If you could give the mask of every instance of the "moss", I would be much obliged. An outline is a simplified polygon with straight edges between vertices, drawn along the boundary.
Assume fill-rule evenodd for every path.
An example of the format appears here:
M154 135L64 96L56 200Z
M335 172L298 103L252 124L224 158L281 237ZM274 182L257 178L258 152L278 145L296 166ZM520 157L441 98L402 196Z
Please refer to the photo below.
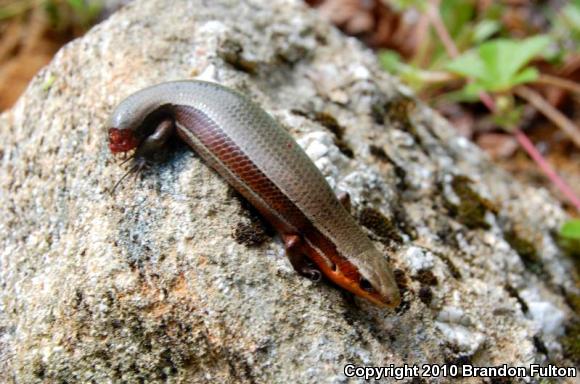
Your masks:
M315 121L319 123L328 129L334 134L337 139L342 139L344 135L345 129L341 126L333 115L329 113L325 112L316 112L310 117Z
M401 242L402 240L397 227L392 221L377 210L372 208L364 208L359 215L359 220L361 224L370 230L383 242L390 240Z
M423 145L423 141L411 119L411 115L416 108L417 104L415 100L405 95L399 95L385 102L385 97L378 97L371 107L371 116L376 123L382 125L386 123L385 120L388 120L390 124L398 125L400 129L404 130L413 136L416 142L422 147Z
M565 237L558 233L555 237L557 242L560 247L568 257L570 257L575 267L577 274L580 274L580 239Z
M504 238L516 252L517 252L527 269L537 274L541 273L543 269L543 265L535 247L534 247L533 243L523 238L514 230L504 232Z
M445 359L445 363L448 367L453 366L457 367L458 368L457 373L456 375L451 375L451 377L463 377L462 374L462 367L466 365L473 365L472 358L468 355L460 355L453 357L449 357Z
M398 268L393 271L394 278L396 283L400 290L402 294L403 293L408 290L408 280L406 275L404 271Z
M415 277L414 275L414 279L418 280L420 283L424 285L435 286L438 284L438 280L431 270L425 269L421 269L421 271L420 269Z
M393 272L393 274L401 296L402 297L401 304L395 309L396 313L401 314L407 311L410 307L410 301L405 298L405 292L407 292L409 288L409 281L405 272L401 269L396 268Z
M463 277L462 276L459 270L455 264L447 257L441 254L437 254L446 264L449 269L452 276L453 277L457 279L461 279Z
M536 382L539 384L557 384L561 382L557 381L556 380L556 379L547 378L543 377L545 378L541 378Z
M574 259L578 266L580 267L580 240L574 239L567 239L560 236L558 239L558 243L562 249L566 252L567 255Z
M460 222L470 229L480 228L489 229L489 225L485 220L485 215L487 211L497 211L491 202L478 194L470 185L472 182L468 177L462 176L455 176L451 183L453 190L460 200L459 204L454 204L447 201L448 208L453 216Z
M425 147L423 136L420 135L416 126L412 121L411 116L417 105L415 100L406 96L400 95L389 102L387 105L388 110L387 115L390 121L400 124L401 128L402 129L411 135L421 148Z
M539 336L534 336L533 338L533 342L537 352L543 354L547 356L548 355L548 351L546 346Z
M388 163L392 165L394 169L395 175L398 177L397 186L400 189L407 189L406 177L407 173L404 168L399 165L386 153L384 149L378 146L374 145L369 145L369 153L380 161L384 163Z
M521 297L516 289L512 286L508 284L504 287L507 292L508 292L509 296L516 299L516 300L520 305L523 313L527 313L529 309L527 304Z
M573 310L576 314L576 315L580 316L580 294L568 293L565 296L565 298L567 303Z
M336 139L335 138L334 143L342 153L346 156L350 158L354 158L354 152L347 142L343 140Z
M258 246L264 243L266 240L274 235L274 229L267 223L264 220L257 210L241 195L237 191L232 188L228 188L228 194L233 198L238 198L240 202L241 213L249 220L237 223L232 232L232 236L237 243L245 245L249 247Z
M426 305L430 305L433 299L433 293L430 287L426 286L424 286L420 288L418 295L419 299Z
M387 105L384 100L384 98L378 98L375 103L374 102L371 106L371 116L376 124L384 124L385 122L385 116L387 113Z
M384 150L383 148L375 145L370 145L369 148L370 153L380 161L387 163L391 163L392 162L390 158Z
M576 363L580 363L580 321L577 317L568 327L567 326L565 336L561 340L561 342L565 355L570 359Z
M248 223L238 223L234 229L233 234L232 234L236 242L240 244L243 244L249 247L258 246L262 244L269 238L264 229L259 223L253 222Z
M399 316L409 310L411 304L410 300L406 299L403 297L400 304L395 310L395 311Z
M390 101L387 105L388 110L387 113L390 119L401 123L408 131L412 126L410 116L412 112L416 109L416 101L406 96L402 95Z
M243 47L238 41L229 40L224 43L219 52L219 54L225 62L231 65L238 70L251 74L257 74L258 70L258 62L248 60L243 57Z
M41 358L39 357L35 357L33 361L31 363L31 371L33 376L39 379L44 379L45 377L46 371L46 367Z

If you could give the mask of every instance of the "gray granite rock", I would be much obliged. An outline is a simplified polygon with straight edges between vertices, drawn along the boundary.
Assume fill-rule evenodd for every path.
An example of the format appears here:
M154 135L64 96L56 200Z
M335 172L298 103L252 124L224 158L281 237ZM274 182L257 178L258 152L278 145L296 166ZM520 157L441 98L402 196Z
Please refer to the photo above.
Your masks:
M519 184L492 165L472 143L458 136L445 120L417 100L392 77L380 70L372 54L322 21L316 14L297 1L186 1L167 6L166 0L134 1L64 49L36 77L15 107L0 117L0 282L2 287L0 313L0 381L23 383L140 382L327 383L356 382L342 372L346 364L381 366L469 361L477 365L519 365L548 361L565 363L559 338L572 313L564 296L577 293L570 263L555 244L552 234L566 218L556 201L544 191ZM245 92L283 124L307 151L336 190L350 192L357 219L395 267L405 302L396 311L380 310L324 283L318 285L295 274L285 256L281 241L262 224L226 183L185 146L180 146L163 161L121 185L113 195L107 193L126 169L108 151L106 121L114 106L128 94L150 84L187 77L213 80Z

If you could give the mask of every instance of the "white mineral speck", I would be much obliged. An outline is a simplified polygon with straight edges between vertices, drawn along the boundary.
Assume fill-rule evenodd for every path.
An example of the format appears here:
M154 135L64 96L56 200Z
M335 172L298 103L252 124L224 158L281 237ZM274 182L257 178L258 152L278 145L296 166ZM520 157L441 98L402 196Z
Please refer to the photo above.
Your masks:
M353 76L355 79L364 80L368 79L370 77L370 73L368 69L362 65L358 65L353 68Z
M215 65L211 64L204 68L204 69L197 77L197 79L202 80L213 82L216 82L217 72Z
M451 306L447 306L442 309L439 313L437 319L438 321L450 323L455 323L465 325L469 325L470 321L462 309L457 307Z
M457 136L459 137L456 137L455 141L458 147L464 148L465 149L469 149L472 147L469 141L465 138L461 136Z
M419 247L414 246L410 246L404 254L405 261L413 273L415 273L422 269L427 269L433 267L434 263L433 255L430 252L426 251Z
M520 296L525 300L528 306L530 315L534 322L543 333L547 335L561 335L563 331L562 325L566 315L556 306L542 298L537 290L528 289L520 292Z
M469 353L473 353L478 349L485 339L485 335L472 329L474 326L473 322L465 313L463 309L455 306L445 306L439 313L435 322L437 327L448 341L458 346L461 350Z
M468 328L461 325L436 321L435 324L449 342L457 346L461 350L469 354L473 354L478 349L485 339L485 336L479 332L469 330Z
M205 23L201 25L200 29L204 32L211 33L218 33L228 29L224 23L217 21L213 20Z
M314 141L306 148L306 152L311 159L316 160L323 156L325 156L328 152L328 147L320 142L316 141Z

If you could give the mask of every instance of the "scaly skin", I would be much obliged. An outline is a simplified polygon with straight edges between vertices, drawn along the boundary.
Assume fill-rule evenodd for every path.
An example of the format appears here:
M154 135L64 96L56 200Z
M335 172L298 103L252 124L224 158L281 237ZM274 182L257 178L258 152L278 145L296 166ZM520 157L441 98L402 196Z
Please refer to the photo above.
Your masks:
M273 225L283 238L292 264L298 272L314 278L319 272L341 287L380 306L397 307L400 302L399 291L384 255L379 252L336 197L321 173L291 136L260 107L241 94L218 84L200 81L177 81L159 84L142 90L128 97L115 109L110 121L109 144L112 152L122 152L137 148L137 157L144 156L159 149L174 132L187 143L213 168L257 208L264 217ZM317 267L309 266L309 261Z

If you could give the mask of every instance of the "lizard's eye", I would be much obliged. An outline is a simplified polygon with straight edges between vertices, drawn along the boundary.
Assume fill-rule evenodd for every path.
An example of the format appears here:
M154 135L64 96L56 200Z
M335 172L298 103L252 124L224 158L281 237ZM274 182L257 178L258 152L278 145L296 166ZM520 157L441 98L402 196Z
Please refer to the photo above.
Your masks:
M368 292L373 292L375 291L370 282L370 281L363 277L361 277L359 282L359 286L364 290Z

